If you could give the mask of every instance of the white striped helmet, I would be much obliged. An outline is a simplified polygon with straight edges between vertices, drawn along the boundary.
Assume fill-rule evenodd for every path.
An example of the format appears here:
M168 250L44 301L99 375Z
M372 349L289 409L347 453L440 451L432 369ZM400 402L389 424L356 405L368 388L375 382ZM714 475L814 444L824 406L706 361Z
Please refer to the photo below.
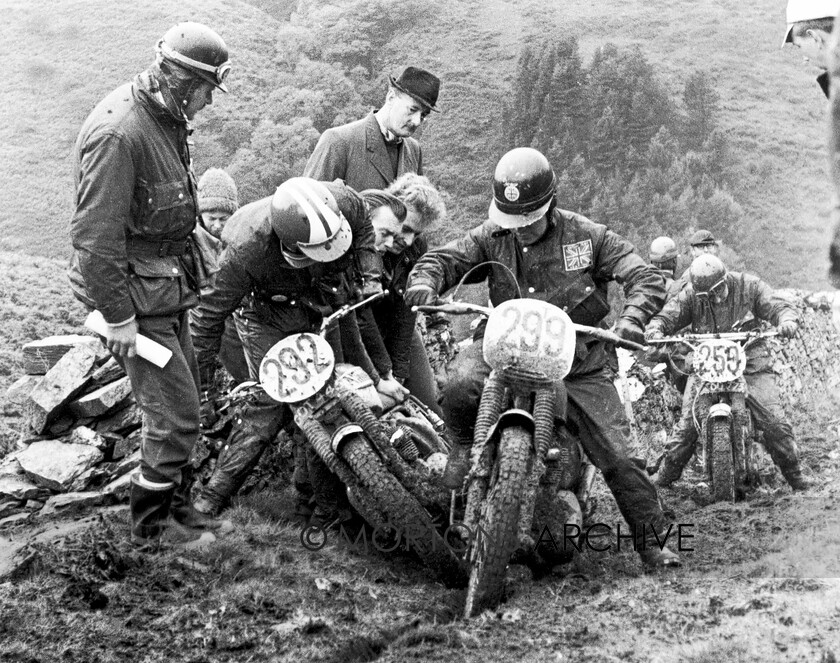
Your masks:
M350 247L352 240L352 232L349 224L341 212L334 197L324 183L305 177L294 177L279 185L272 198L270 207L271 223L273 230L281 242L284 256L293 266L304 267L315 262L331 262L345 254Z

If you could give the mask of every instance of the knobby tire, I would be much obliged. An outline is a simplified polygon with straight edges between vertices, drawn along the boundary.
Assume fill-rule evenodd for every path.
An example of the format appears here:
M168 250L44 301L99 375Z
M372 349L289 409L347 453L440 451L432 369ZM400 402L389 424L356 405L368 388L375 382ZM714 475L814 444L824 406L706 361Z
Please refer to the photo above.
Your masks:
M733 455L730 420L723 417L714 417L710 423L711 435L712 473L711 480L713 497L715 501L734 501L736 493L735 489L736 477Z
M470 553L471 570L464 613L467 618L480 614L483 610L495 608L502 601L507 566L511 556L518 546L518 534L521 502L529 469L529 459L533 452L532 435L521 426L511 426L501 431L494 471L494 476L481 509L477 531L473 533L472 547Z
M466 578L465 565L445 542L428 514L415 497L406 490L386 467L380 456L375 452L370 441L362 434L354 435L346 440L341 454L353 470L391 526L397 528L410 549L415 551L429 568L433 570L443 583L451 587L464 586Z

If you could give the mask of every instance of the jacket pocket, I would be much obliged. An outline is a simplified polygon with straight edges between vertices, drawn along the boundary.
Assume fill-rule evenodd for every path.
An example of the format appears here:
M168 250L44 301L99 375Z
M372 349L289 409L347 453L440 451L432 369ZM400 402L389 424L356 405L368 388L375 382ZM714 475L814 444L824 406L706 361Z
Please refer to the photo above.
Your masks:
M174 256L165 257L138 257L129 259L129 291L137 316L169 315L193 306L197 303L197 295L188 287L185 273L178 257Z
M143 235L155 237L182 237L195 226L195 205L186 181L177 180L150 184L146 183L141 184L141 195L143 199L143 212L140 217L138 231Z

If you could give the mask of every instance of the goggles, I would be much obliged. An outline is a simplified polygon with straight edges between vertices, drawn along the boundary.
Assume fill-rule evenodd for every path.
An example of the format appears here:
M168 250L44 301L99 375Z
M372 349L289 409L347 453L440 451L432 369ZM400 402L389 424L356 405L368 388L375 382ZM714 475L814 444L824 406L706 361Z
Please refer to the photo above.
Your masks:
M701 298L718 297L722 297L725 291L726 287L726 281L725 277L710 287L707 292L697 292L696 295Z
M164 58L171 60L184 66L194 71L210 82L226 92L228 91L224 83L231 69L230 61L226 61L218 66L209 65L193 59L174 50L169 47L162 38L157 45L157 49Z

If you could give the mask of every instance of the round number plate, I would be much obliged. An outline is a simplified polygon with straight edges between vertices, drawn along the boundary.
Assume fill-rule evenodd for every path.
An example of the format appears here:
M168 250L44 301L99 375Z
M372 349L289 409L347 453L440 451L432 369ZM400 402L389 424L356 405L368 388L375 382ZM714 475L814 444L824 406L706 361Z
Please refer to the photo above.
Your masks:
M713 339L701 343L695 350L693 363L695 374L702 380L709 382L718 383L734 381L743 375L747 363L746 355L741 345L734 341L723 339Z
M335 363L334 354L328 342L320 336L309 333L302 333L288 336L270 348L261 363L259 373L261 385L271 398L284 403L297 403L310 397L322 389L332 374Z

